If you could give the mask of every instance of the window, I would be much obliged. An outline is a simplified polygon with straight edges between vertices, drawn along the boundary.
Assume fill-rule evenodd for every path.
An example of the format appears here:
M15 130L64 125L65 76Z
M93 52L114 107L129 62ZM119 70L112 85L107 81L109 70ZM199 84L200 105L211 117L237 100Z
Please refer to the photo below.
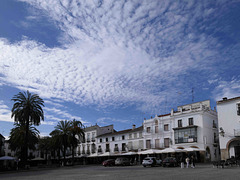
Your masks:
M125 136L123 134L122 139L123 140L125 140Z
M178 127L182 127L182 120L178 120Z
M164 147L167 148L169 147L169 138L164 138Z
M95 132L92 132L92 139L95 139Z
M217 137L215 131L214 134L214 143L217 143Z
M182 129L175 129L174 132L175 144L184 143L190 143L197 142L197 127L188 127L190 128Z
M115 141L115 137L112 137L112 141Z
M100 144L102 142L102 138L100 138Z
M132 134L129 134L129 139L132 139Z
M166 124L164 126L164 131L169 131L169 126L170 125Z
M158 126L155 126L155 133L158 133Z
M106 138L106 142L108 142L108 138Z
M139 132L139 138L142 138L142 132Z
M118 152L119 151L118 148L118 144L115 144L114 151L114 152Z
M122 151L126 151L126 143L122 143Z
M159 139L155 139L155 148L160 148L159 143Z
M149 149L151 148L151 140L146 140L146 148Z
M216 128L217 127L214 119L213 121L213 128Z
M90 133L87 133L87 142L90 142Z
M110 152L109 144L106 144L106 152Z
M239 115L240 117L240 103L238 104L237 105L237 115Z
M151 129L150 127L147 127L147 133L150 133Z
M189 123L189 127L190 126L194 124L193 119L194 118L190 118L188 119Z
M158 125L158 120L155 120L155 125Z
M134 133L134 137L136 140L137 136L137 133Z

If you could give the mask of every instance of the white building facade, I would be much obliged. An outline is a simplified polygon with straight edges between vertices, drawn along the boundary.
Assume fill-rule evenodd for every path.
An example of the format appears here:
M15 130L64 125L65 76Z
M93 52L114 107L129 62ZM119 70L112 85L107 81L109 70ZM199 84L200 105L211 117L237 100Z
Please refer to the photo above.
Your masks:
M240 97L236 97L230 99L224 98L221 100L217 102L218 117L219 125L220 136L220 140L221 160L225 160L232 157L240 158Z
M210 101L208 100L177 107L177 111L172 110L170 114L160 115L148 120L145 120L143 125L145 130L143 131L145 143L144 149L148 149L154 148L159 149L170 148L178 150L179 149L183 152L192 148L193 150L198 152L197 154L199 159L204 162L209 161L213 161L218 160L219 156L218 129L218 121L217 114L216 110L211 110L210 105Z

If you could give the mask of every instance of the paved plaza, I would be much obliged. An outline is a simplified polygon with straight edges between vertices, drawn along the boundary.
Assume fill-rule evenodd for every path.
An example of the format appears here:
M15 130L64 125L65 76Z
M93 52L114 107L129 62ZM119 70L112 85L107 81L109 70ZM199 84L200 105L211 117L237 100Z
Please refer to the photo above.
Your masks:
M209 164L197 164L196 168L182 169L179 167L172 168L174 167L165 168L161 167L150 167L144 168L141 166L135 166L113 167L104 167L100 165L89 165L81 166L65 167L50 169L33 169L26 171L12 172L8 172L0 173L0 180L27 180L25 179L33 180L40 180L51 179L66 180L64 179L73 180L77 179L88 180L92 179L97 180L126 180L130 179L132 180L136 180L173 179L182 179L186 180L191 179L199 179L218 180L225 179L223 180L234 179L240 179L240 167L230 167L222 169L220 168L214 168Z

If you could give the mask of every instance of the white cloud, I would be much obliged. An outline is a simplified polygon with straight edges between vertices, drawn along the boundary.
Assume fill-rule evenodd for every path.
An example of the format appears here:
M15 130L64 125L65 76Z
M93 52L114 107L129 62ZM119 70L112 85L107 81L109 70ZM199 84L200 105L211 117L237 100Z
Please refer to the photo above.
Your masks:
M91 1L57 1L39 0L35 1L21 0L37 8L59 27L63 33L59 38L63 47L48 48L44 45L26 38L16 44L10 44L4 39L0 39L0 51L4 52L0 58L0 73L4 75L3 79L5 83L9 83L23 90L30 90L37 93L43 98L56 98L82 105L97 105L101 107L138 104L136 108L145 111L158 112L167 97L174 104L178 95L176 92L180 89L185 90L190 88L181 77L185 75L190 71L206 71L211 64L214 57L217 53L214 48L208 48L217 44L216 40L203 34L196 33L193 29L198 19L204 16L209 16L213 14L214 10L204 12L199 8L193 11L193 3L189 2L179 3L168 1L163 2L157 1L129 1L125 3L121 1L105 1L101 4ZM45 108L47 112L51 110L65 118L70 119L75 118L67 113L54 108L50 109ZM48 119L58 120L48 114ZM26 19L33 19L29 15ZM201 2L197 7L202 7Z
M0 121L13 122L14 122L14 119L11 118L11 113L12 115L10 108L6 105L4 103L1 99L0 101Z
M97 119L97 122L102 125L112 124L117 122L120 123L127 123L128 124L132 122L132 121L129 120L119 119L107 117L104 117Z
M216 87L212 92L216 101L218 101L222 99L224 97L230 98L239 97L240 95L240 82L239 77L234 77L236 78L233 78L229 81L220 81Z

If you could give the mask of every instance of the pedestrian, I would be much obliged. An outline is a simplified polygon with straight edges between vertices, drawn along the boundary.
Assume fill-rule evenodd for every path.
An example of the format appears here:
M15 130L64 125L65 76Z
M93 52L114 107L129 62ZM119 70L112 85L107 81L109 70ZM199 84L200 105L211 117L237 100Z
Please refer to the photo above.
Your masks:
M186 168L190 168L189 167L190 160L188 156L186 159Z
M191 168L195 168L195 160L194 156L191 156Z
M184 157L182 155L180 159L181 164L181 168L184 168Z

